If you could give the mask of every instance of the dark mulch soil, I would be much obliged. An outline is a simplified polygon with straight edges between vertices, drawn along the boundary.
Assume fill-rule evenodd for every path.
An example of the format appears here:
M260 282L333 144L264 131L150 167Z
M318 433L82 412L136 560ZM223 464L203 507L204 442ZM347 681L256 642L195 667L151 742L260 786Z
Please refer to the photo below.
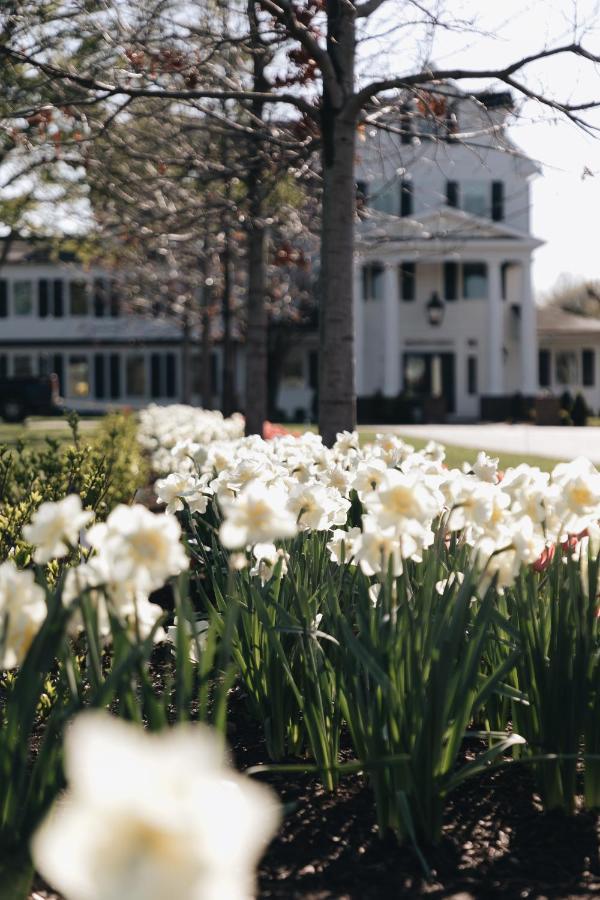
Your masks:
M400 848L392 836L379 836L369 788L362 776L346 777L336 795L327 795L313 777L266 775L288 809L280 832L270 846L260 866L258 897L271 900L403 900L410 898L480 900L560 900L600 898L600 820L593 813L579 813L572 817L542 812L529 772L524 767L512 765L466 784L448 805L442 843L438 848L422 848L433 873L432 881L426 881L415 853L408 847ZM266 761L259 729L243 714L239 698L234 698L229 739L235 761L241 769ZM58 898L39 881L30 900Z

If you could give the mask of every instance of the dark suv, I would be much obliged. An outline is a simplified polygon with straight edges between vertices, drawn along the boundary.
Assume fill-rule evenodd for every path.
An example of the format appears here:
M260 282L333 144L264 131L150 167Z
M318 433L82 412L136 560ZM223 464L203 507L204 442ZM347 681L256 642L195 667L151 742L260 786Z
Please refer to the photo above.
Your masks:
M0 417L8 422L21 422L29 415L54 415L62 412L62 399L59 395L59 386L58 377L54 374L39 376L30 376L7 378L0 378Z

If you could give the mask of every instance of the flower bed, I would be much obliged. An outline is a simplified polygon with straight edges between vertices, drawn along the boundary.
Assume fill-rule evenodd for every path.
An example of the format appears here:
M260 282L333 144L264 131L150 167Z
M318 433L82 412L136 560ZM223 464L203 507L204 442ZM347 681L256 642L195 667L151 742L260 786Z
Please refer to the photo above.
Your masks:
M9 561L0 571L0 596L5 612L2 774L14 783L0 826L2 854L13 862L32 840L37 865L66 897L129 896L164 897L169 883L177 897L248 897L254 864L283 814L282 829L262 865L263 896L303 896L301 887L333 896L416 896L435 875L458 890L465 868L527 888L525 871L510 869L524 821L540 832L538 863L558 815L564 835L593 831L600 793L600 623L598 616L600 476L585 459L557 466L551 476L524 465L501 473L484 453L466 470L445 469L443 448L432 444L419 453L390 434L361 448L357 435L345 434L328 450L315 435L241 438L239 421L155 407L142 418L141 440L162 476L154 485L165 514L157 516L140 507L118 506L98 525L72 500L39 509L23 536L34 546L35 569L21 572ZM38 824L64 781L61 754L64 723L81 713L66 753L69 810ZM229 737L243 780L226 773L212 736L191 735L190 719ZM598 859L576 866L567 853L561 884L592 886ZM86 831L72 881L67 869L69 834ZM165 583L172 587L172 611L165 614L150 598ZM115 749L88 757L96 777L82 780L80 758L105 745ZM124 731L91 706L139 723ZM169 738L142 736L141 723L151 732L174 726ZM90 816L112 823L109 829L82 828ZM156 786L156 799L144 799L139 778ZM270 782L287 805L283 813L263 782ZM352 866L342 878L336 860L352 855ZM507 825L500 839L492 819ZM227 867L234 844L240 859ZM202 778L192 761L205 759Z

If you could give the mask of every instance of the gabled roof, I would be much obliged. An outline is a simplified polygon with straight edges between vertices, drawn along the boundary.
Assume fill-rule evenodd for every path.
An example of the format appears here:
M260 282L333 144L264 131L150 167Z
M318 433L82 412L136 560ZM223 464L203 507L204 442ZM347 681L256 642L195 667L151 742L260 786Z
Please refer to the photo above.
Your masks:
M537 329L540 334L560 334L571 335L595 333L600 333L600 319L568 312L556 306L537 307Z
M368 246L379 243L392 242L428 243L434 241L453 244L476 241L508 241L534 248L540 246L543 242L526 233L510 227L504 223L479 217L455 208L445 207L444 208L409 217L399 217L370 210L368 218L364 218L359 224L357 235L358 243Z

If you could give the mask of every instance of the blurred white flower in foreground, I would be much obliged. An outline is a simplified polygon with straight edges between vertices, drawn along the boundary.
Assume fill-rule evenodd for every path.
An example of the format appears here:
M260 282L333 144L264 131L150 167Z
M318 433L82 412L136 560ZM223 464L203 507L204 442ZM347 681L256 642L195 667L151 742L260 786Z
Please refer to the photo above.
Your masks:
M137 726L121 722L100 711L81 714L67 734L65 763L68 785L65 795L58 801L32 839L32 856L39 873L69 900L246 900L254 895L254 868L278 824L281 814L272 791L226 767L220 740L203 726L177 726L158 735L150 735Z
M47 611L44 590L34 582L34 574L29 570L19 571L11 560L0 565L0 669L9 669L20 665L25 657L32 642L46 617Z
M37 563L45 563L54 558L61 558L68 554L70 546L74 546L78 543L80 531L88 524L93 517L93 512L83 510L80 497L75 494L70 494L62 500L55 502L43 502L33 515L31 523L23 528L23 535L26 541L35 547L33 557Z

